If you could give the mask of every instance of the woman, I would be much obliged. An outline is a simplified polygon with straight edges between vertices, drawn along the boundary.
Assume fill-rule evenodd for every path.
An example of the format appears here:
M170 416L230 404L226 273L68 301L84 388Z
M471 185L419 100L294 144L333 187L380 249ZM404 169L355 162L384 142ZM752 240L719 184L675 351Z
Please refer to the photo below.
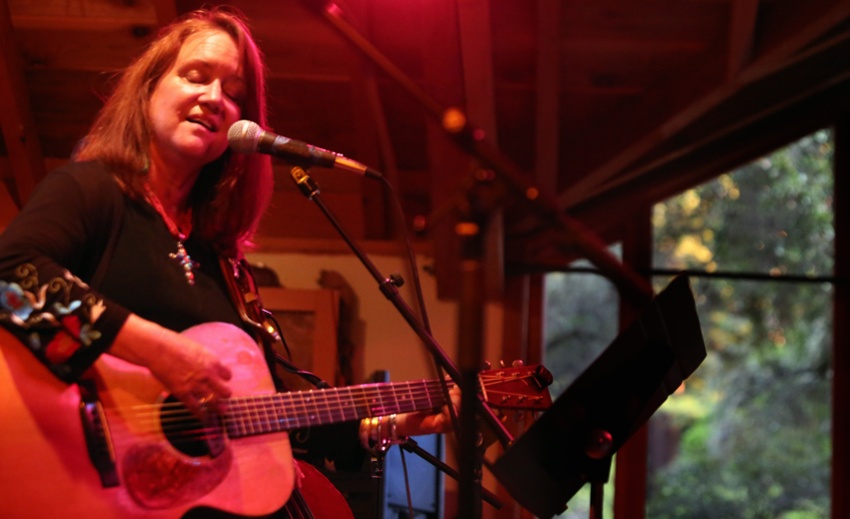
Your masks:
M242 18L229 10L217 9L193 12L164 29L144 54L126 70L70 163L49 175L0 239L0 321L27 346L63 382L78 382L101 355L113 356L143 367L194 414L205 417L207 410L222 410L222 401L231 396L231 369L204 345L178 332L194 325L215 321L246 327L234 285L249 285L242 256L268 203L272 180L269 156L233 154L228 148L227 131L232 123L245 118L266 126L264 68L260 52ZM395 434L429 433L446 428L445 416L411 415L380 431L365 426L363 435L373 440ZM232 271L241 273L234 283Z

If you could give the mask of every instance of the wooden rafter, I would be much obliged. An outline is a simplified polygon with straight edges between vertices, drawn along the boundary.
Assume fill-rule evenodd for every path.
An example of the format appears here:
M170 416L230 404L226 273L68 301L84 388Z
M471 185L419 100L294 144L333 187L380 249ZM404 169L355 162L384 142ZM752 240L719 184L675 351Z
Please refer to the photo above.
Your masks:
M539 187L552 197L556 193L557 187L559 152L560 118L560 94L561 90L560 71L560 0L542 0L538 3L539 7L537 22L538 32L537 69L536 144L535 178Z
M466 97L467 113L470 119L478 128L483 130L488 141L493 145L497 142L498 130L495 109L495 86L493 68L493 49L490 19L490 0L458 0L459 36ZM504 271L502 251L504 247L502 212L498 210L493 210L485 239L487 252L485 259L488 295L499 298L504 292Z
M0 99L4 103L0 112L0 123L9 158L9 165L11 172L9 185L11 197L19 207L27 200L37 182L45 176L45 168L24 78L17 44L13 36L11 17L7 0L0 0Z
M496 129L493 69L492 64L492 48L489 18L489 0L458 0L458 13L462 62L467 101L467 113L477 127L484 130L491 142L495 142Z
M754 40L760 0L733 0L731 8L731 18L729 32L729 45L727 73L727 80L732 80L737 76L751 57L754 44Z
M753 56L752 63L741 71L737 78L707 92L676 112L675 116L666 118L653 128L641 133L642 137L587 175L559 197L560 206L565 209L577 205L627 179L622 173L652 150L660 148L696 121L721 105L747 86L758 82L778 71L796 59L796 54L812 43L828 29L850 19L850 0L816 0L814 9L808 2L784 2L767 16L759 16L761 38ZM685 91L684 85L692 79L684 75L678 83ZM674 91L678 89L674 86L667 89Z

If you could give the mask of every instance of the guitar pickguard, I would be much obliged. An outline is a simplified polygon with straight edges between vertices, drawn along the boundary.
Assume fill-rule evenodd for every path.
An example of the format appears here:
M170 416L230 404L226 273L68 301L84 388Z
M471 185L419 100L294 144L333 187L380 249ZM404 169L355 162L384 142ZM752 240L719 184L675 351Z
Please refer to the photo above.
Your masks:
M233 458L231 449L226 449L217 457L202 457L192 458L179 453L169 443L164 442L146 442L132 446L122 458L122 478L129 492L135 501L145 508L156 509L171 508L192 502L209 493L225 479L232 465Z

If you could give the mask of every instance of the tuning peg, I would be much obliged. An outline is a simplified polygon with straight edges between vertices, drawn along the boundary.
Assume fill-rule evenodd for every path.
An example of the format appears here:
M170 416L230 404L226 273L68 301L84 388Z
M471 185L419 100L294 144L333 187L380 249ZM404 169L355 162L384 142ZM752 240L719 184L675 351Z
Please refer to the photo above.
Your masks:
M524 365L524 362L521 360L517 359L512 362L512 367L516 368L525 366Z
M490 361L484 361L483 364L483 370L485 370L486 371L491 369L492 367L492 365Z
M547 387L552 384L553 380L553 376L550 371L543 366L542 365L538 365L535 370L532 378L537 386L538 388L542 389Z

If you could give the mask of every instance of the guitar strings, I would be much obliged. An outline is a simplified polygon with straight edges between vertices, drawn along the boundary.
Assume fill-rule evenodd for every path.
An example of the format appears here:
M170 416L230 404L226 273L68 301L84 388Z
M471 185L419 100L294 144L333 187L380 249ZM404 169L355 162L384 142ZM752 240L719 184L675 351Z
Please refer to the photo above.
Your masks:
M386 407L384 402L396 403L403 411L443 406L442 394L437 401L439 380L422 383L408 383L403 395L393 396L387 386L340 388L336 391L306 391L233 397L224 401L225 411L219 417L221 427L206 426L179 401L156 404L133 405L134 421L151 433L162 432L173 437L189 439L199 439L220 435L222 427L240 436L289 430L308 425L319 425L338 416L349 419L390 413L381 413L381 409ZM282 406L304 414L300 417L291 416L281 411ZM347 412L358 413L349 416ZM405 405L411 406L408 410Z
M439 380L395 383L390 386L379 384L335 388L331 390L305 391L259 395L237 396L224 401L225 411L220 415L216 414L212 424L206 423L193 414L180 402L135 405L132 410L139 424L150 433L162 432L174 441L197 441L221 437L223 433L237 437L296 429L301 427L389 414L385 401L394 404L393 411L403 412L442 407L445 402ZM491 386L497 386L509 381L522 381L532 377L528 375L506 378L492 375L480 377L482 387L489 388L489 393L503 395L501 399L514 398L521 400L527 397L525 393L493 390ZM294 410L294 417L283 411L282 407Z

